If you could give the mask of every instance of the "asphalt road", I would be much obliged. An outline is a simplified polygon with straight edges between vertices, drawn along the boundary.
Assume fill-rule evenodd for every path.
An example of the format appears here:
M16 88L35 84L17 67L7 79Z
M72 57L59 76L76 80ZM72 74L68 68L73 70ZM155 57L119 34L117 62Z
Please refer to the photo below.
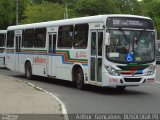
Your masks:
M37 86L41 87L46 90L51 92L58 96L62 101L66 105L68 114L69 113L96 113L98 114L103 113L101 114L110 113L160 113L160 83L158 83L154 85L150 85L135 87L131 87L125 89L127 90L123 91L118 91L117 89L111 88L102 88L90 86L89 85L85 91L77 90L74 85L70 82L68 82L60 80L54 80L42 77L34 77L33 80L27 80L25 79L23 74L13 72L9 70L5 69L0 69L0 74L3 75L14 77L18 79L25 80L36 85ZM160 66L157 66L157 81L160 81Z

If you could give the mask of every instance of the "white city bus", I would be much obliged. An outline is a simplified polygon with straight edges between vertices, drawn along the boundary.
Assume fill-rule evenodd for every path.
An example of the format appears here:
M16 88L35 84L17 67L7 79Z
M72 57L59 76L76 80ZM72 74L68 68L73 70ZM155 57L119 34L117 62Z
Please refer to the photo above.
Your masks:
M152 20L150 18L146 17L130 15L97 15L99 16L94 16L62 20L38 23L14 26L10 26L7 30L6 63L7 68L11 69L11 70L20 72L25 73L26 78L31 79L33 75L43 76L56 78L71 81L76 82L78 88L83 89L85 84L90 84L104 87L107 86L114 86L120 89L123 89L127 86L140 85L145 84L154 83L155 77L155 31Z
M7 31L5 30L0 30L0 68L4 68L5 66L5 49L6 35Z

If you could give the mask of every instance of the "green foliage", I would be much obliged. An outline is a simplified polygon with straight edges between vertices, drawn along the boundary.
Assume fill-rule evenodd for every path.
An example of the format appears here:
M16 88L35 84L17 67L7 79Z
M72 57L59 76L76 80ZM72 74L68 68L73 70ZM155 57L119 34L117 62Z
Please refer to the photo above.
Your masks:
M44 1L42 0L32 0L33 3L38 4L42 3Z
M14 3L15 5L14 1L8 0L0 0L0 19L1 17L0 22L0 29L6 29L7 26L12 24L13 22L14 17L15 19L15 14L14 16L15 12L15 8L14 5L15 7Z
M143 7L143 14L146 16L148 16L152 18L155 24L157 31L158 35L157 33L158 37L159 40L160 38L160 9L159 8L160 4L160 0L143 0L141 3L141 7Z
M6 29L7 27L11 25L15 25L16 23L16 0L0 0L0 19L1 17L0 22L0 29ZM23 16L23 12L26 7L30 2L30 0L19 0L19 20L23 19L22 14Z
M138 15L136 14L141 14L141 12L142 12L138 1L136 0L116 0L117 5L123 14L133 14Z
M144 0L140 1L136 0L18 0L19 2L19 20L21 24L23 23L27 23L40 22L54 20L62 19L64 18L64 14L66 10L66 4L68 9L67 8L69 18L87 16L102 14L132 14L139 15L148 16L152 18L158 31L158 36L160 40L160 10L159 8L160 4L160 0ZM0 23L0 29L5 29L10 25L14 25L16 20L16 14L15 16L16 10L16 0L0 0L0 18L1 16Z
M119 9L116 7L116 3L112 0L77 0L76 5L75 3L74 9L75 13L79 16L88 16L92 15L105 14L120 13Z
M65 9L63 5L58 5L60 4L54 3L45 2L42 4L37 4L29 5L26 9L24 13L24 15L25 19L20 22L25 23L30 23L41 22L54 20L63 19L64 17L64 13Z
M25 10L27 6L31 4L31 0L19 0L19 20L20 22L23 18L24 20L23 13Z

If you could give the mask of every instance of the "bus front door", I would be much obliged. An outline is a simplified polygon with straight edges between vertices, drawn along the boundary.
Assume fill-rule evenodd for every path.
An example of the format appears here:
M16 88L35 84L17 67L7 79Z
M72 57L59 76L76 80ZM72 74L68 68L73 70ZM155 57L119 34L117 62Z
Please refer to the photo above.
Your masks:
M20 35L15 35L16 40L15 43L16 43L15 46L15 70L18 71L19 71L20 67L20 63L19 54L20 56L19 52L20 54L21 42L22 36Z
M103 31L101 30L94 30L92 31L91 32L91 51L90 66L90 82L93 83L97 83L101 84L102 80L102 51L103 35Z
M54 55L55 55L56 51L56 45L57 33L48 33L48 42L49 40L48 44L49 48L48 46L48 75L54 77L56 76L56 59Z

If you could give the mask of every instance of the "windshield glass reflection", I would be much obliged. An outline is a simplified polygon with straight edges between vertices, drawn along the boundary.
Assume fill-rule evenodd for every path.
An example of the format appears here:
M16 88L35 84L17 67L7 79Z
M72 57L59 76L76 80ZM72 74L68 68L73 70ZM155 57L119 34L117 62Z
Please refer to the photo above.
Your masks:
M129 30L110 30L108 31L110 34L110 45L108 46L106 46L106 54L107 58L113 61L121 63L122 62L145 62L154 61L154 41L155 37L154 36L154 32L150 31L146 31L142 30L143 31Z

